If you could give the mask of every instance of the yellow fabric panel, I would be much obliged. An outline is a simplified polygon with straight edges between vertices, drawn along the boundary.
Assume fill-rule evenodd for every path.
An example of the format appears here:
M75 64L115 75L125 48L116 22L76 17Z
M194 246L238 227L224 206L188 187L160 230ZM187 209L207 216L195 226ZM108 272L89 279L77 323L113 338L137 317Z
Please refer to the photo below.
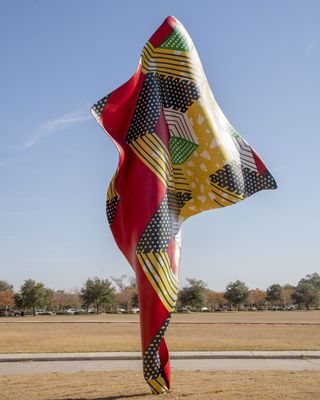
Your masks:
M204 100L194 102L192 106L185 112L192 126L199 143L198 147L181 166L192 193L192 199L185 205L181 211L181 217L185 219L202 211L214 208L218 208L232 204L241 200L242 196L235 196L231 193L219 191L213 192L209 176L229 163L234 159L235 146L228 132L230 125L217 104L212 95L210 90L206 85Z

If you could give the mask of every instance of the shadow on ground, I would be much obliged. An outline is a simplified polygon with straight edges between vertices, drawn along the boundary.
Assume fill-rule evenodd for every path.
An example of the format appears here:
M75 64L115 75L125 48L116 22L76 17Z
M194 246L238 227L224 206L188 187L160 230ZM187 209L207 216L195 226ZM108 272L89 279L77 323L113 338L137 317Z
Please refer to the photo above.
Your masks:
M117 395L109 396L105 397L93 398L87 399L89 398L67 398L64 400L114 400L129 399L141 397L145 397L150 395L150 393L140 393L138 394ZM55 400L59 400L57 399L52 399Z

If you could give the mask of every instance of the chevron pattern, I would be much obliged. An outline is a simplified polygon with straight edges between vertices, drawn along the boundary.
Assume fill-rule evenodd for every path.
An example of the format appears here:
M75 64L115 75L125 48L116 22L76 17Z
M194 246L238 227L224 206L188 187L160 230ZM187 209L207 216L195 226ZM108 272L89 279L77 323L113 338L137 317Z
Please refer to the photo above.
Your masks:
M233 139L237 149L237 152L234 152L234 158L241 164L252 170L257 171L257 168L254 159L251 147L238 133L230 124L229 127L228 131Z
M177 137L182 138L197 145L199 144L198 140L194 132L191 124L189 120L184 113L171 109L164 109L164 112L170 133L170 137Z

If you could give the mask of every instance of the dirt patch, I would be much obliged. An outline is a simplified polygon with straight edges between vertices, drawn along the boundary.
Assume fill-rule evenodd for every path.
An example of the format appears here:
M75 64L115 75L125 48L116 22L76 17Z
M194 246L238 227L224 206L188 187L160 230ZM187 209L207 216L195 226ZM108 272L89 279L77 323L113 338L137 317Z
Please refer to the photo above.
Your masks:
M320 371L300 371L296 372L282 371L200 372L186 372L179 371L173 372L172 381L172 392L164 398L171 400L176 400L186 398L191 400L196 399L240 400L257 399L261 400L288 399L302 399L315 400L320 398ZM139 372L117 372L67 373L22 375L18 376L0 376L0 400L14 400L18 399L29 400L60 400L64 399L75 400L116 400L120 399L133 400L141 399L146 400L156 398L149 394L148 388Z
M312 312L282 312L222 313L174 315L166 336L170 351L197 350L201 351L254 350L320 350L320 312L316 311ZM140 333L137 315L104 315L95 316L65 316L39 317L23 319L2 319L0 324L1 334L0 353L39 352L89 352L112 351L140 351Z

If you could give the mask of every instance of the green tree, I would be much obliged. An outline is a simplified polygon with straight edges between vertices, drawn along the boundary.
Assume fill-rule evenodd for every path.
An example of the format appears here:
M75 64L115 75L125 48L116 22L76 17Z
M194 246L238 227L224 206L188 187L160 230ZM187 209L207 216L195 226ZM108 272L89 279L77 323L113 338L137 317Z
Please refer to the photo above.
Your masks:
M281 285L277 284L273 284L267 288L267 293L266 300L275 306L276 305L282 305L284 301L283 293L283 289Z
M97 277L93 278L89 278L84 285L80 291L82 300L83 300L84 304L88 307L93 304L96 309L97 315L100 311L101 306L105 306L106 308L110 309L114 306L115 302L115 289L112 285L111 281L107 279L104 280Z
M41 307L43 307L51 309L53 308L53 304L54 290L45 287L44 289L42 303Z
M12 285L7 282L8 281L0 280L0 292L8 290L12 290L13 289L13 285Z
M309 274L307 275L299 281L299 285L301 283L308 283L312 284L315 288L320 289L320 275L317 273L312 273L314 274Z
M315 306L319 305L320 299L320 290L314 286L315 285L310 282L300 281L295 290L292 296L294 302L300 306L304 305L308 311L310 308L310 306L315 305Z
M16 294L15 292L13 297L14 299L15 308L19 309L23 309L24 307L22 298L21 294L17 292Z
M244 282L238 280L234 282L230 282L227 286L226 289L224 296L229 302L231 304L236 306L238 311L240 311L241 305L247 301L249 294L249 289Z
M35 315L35 307L45 307L50 303L50 299L52 299L53 291L45 287L43 283L35 281L31 279L29 279L24 282L20 289L20 293L15 294L15 301L16 305L20 308L32 309L32 314Z
M178 298L179 302L182 307L190 307L195 310L199 310L202 306L203 307L206 301L207 289L206 290L207 284L201 280L194 279L190 278L187 278L188 284L182 288L179 292Z

